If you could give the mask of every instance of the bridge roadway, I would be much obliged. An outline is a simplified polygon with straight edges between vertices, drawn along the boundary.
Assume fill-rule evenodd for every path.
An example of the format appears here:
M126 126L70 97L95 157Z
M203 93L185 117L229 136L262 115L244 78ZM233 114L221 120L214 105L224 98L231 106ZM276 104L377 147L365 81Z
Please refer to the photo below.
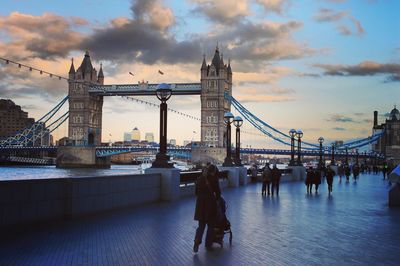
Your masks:
M400 250L400 209L389 209L387 205L388 184L380 176L368 175L361 175L357 183L334 180L333 195L329 198L325 182L321 185L319 194L307 195L303 182L282 183L279 197L260 197L261 184L251 184L244 187L225 189L221 192L229 205L227 215L232 224L233 236L233 245L226 244L222 249L218 247L213 251L207 252L202 245L197 255L191 251L196 223L193 219L195 197L190 197L168 203L164 202L56 223L34 226L26 230L1 232L0 245L0 265L193 265L398 265Z
M143 147L121 146L101 146L96 148L96 157L105 157L123 153L145 151L158 151L159 148L155 146ZM241 154L257 154L280 155L290 155L292 151L281 149L261 149L241 148ZM57 146L26 147L22 146L9 146L1 147L0 145L0 151L10 152L15 151L57 151ZM187 153L191 152L191 148L181 147L168 147L167 150L172 153ZM302 156L319 156L319 150L302 150L301 153ZM360 159L363 158L375 158L375 155L367 154L363 153L359 153L358 155ZM345 157L346 153L342 151L335 151L335 157ZM350 151L347 156L350 158L355 158L358 154ZM325 150L324 155L325 157L330 158L331 154ZM377 158L382 158L379 154Z
M137 84L129 84L107 85L90 85L88 90L90 94L105 96L155 96L158 84L139 83ZM201 83L171 83L172 95L201 95Z

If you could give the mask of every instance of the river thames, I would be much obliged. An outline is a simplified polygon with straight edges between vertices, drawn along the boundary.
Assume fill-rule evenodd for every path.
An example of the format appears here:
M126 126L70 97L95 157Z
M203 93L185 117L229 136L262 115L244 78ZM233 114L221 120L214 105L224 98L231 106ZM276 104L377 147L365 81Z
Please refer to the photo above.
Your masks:
M17 180L38 179L61 178L72 177L95 176L113 175L136 174L140 174L142 170L141 166L135 165L111 165L111 168L107 169L99 169L85 168L73 169L61 169L54 166L8 166L0 167L0 180Z

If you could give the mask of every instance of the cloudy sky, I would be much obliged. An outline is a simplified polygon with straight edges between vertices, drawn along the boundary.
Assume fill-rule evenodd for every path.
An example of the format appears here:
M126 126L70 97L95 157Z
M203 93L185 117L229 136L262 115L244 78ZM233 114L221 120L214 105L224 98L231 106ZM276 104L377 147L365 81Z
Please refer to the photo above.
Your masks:
M67 77L71 57L75 59L75 66L80 64L85 50L89 50L94 64L98 68L102 62L107 84L136 83L140 80L155 82L199 82L201 61L205 53L208 64L213 55L217 42L226 62L230 58L233 71L233 95L246 107L264 121L285 132L291 128L302 129L306 140L314 143L320 135L328 140L351 139L371 134L372 111L379 110L381 123L396 102L400 106L400 2L395 0L218 0L132 0L78 0L62 1L40 0L4 0L0 12L0 56L31 65ZM37 119L67 94L67 83L0 63L0 98L11 98ZM103 111L103 141L122 139L123 133L137 127L143 132L158 132L158 109L138 104L119 97L107 97ZM200 122L170 113L168 137L177 139L179 145L184 140L199 139ZM197 117L200 116L200 97L171 97L169 107ZM280 147L244 123L243 145L262 147ZM67 134L67 126L62 126L55 134L59 137ZM146 101L157 102L153 97L145 97ZM164 72L163 76L158 74L159 68Z

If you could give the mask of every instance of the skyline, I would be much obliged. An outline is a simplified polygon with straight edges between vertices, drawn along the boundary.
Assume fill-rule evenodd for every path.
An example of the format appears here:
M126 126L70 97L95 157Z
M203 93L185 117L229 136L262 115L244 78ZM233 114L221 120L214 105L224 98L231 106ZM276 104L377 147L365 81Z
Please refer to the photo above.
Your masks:
M67 4L44 1L38 4L33 1L7 1L0 12L0 56L38 67L63 76L67 75L71 57L75 57L75 67L81 63L85 49L89 50L96 69L103 63L106 84L136 83L140 80L154 82L199 82L201 61L204 53L209 64L217 43L226 61L230 57L233 73L233 95L257 116L282 131L287 131L291 128L300 128L305 132L304 139L315 143L320 135L328 141L365 137L371 134L373 110L380 111L380 124L400 96L398 87L400 79L400 23L395 11L400 9L400 3L395 1L305 1L301 3L283 0L229 1L214 2L201 0L185 1L117 1L118 5L102 1L71 1ZM0 64L0 97L11 99L37 119L68 93L66 81L51 80L32 73L7 67ZM158 132L158 114L157 109L135 104L117 97L107 97L104 104L103 121L103 141L107 143L109 134L116 137L113 141L122 139L123 134L135 125L147 132ZM175 138L180 143L188 139L199 139L199 122L184 118L170 112L168 138ZM168 104L172 108L196 117L200 116L200 97L185 96L180 98L172 97ZM242 140L245 144L260 147L278 145L250 134L243 134ZM243 130L257 133L246 122ZM157 103L156 99L145 96L144 100ZM157 73L160 69L166 74L161 76ZM185 122L185 129L179 126Z

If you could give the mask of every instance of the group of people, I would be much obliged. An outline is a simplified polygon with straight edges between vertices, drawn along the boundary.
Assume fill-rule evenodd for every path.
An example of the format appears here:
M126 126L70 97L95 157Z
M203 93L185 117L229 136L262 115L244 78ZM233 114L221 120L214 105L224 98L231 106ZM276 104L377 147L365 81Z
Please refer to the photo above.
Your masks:
M315 186L315 192L317 195L319 186L321 183L321 177L324 173L325 174L326 180L328 187L328 193L330 194L332 193L333 185L333 178L335 175L335 173L330 166L324 169L324 171L310 167L307 171L305 182L305 183L307 187L307 193L311 194L313 185Z
M267 163L264 168L262 175L262 182L263 180L262 189L262 196L266 196L268 191L268 197L272 192L272 196L274 195L274 191L276 191L276 195L279 195L279 187L281 175L281 171L278 169L276 163L271 170L269 163Z
M360 166L358 164L354 164L351 168L348 164L343 164L339 166L338 167L339 182L344 175L346 177L346 181L349 182L350 180L351 173L353 173L353 180L356 182L361 170Z

